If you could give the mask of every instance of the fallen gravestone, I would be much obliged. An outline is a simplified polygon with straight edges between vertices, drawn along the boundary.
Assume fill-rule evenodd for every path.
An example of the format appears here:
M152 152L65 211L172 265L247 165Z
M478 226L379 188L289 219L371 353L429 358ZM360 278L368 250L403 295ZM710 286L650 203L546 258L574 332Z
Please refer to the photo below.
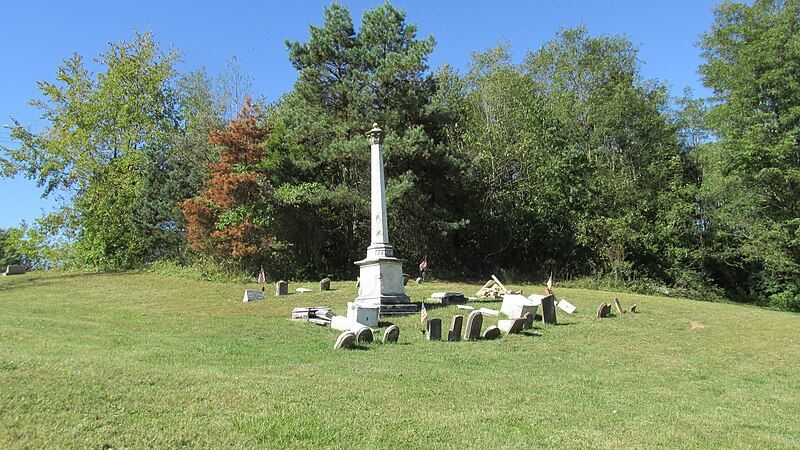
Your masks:
M439 300L443 306L448 306L452 304L461 304L466 303L467 300L462 293L454 292L436 292L431 294L431 298Z
M482 337L486 340L491 340L498 339L501 335L500 329L496 326L492 326L488 328L487 329Z
M516 319L498 320L498 328L507 334L517 334L521 332L525 324L526 320L525 318Z
M534 316L533 314L529 312L530 313L526 313L524 317L525 321L523 327L525 329L531 329L533 326Z
M313 290L308 288L301 287L296 289L296 292L302 294L302 293L306 293L313 292Z
M541 300L542 307L542 311L543 323L554 325L557 323L556 316L556 312L555 299L554 295L548 295Z
M467 318L464 335L464 340L476 340L479 338L483 320L483 315L477 310L470 313Z
M475 310L475 308L471 306L467 305L459 305L461 304L457 305L457 308L469 311Z
M440 318L432 318L428 319L426 329L426 338L429 340L441 340L441 335L442 323Z
M616 310L619 315L623 315L624 313L620 302L618 298L614 298L614 305Z
M485 315L490 316L498 316L500 313L500 311L495 310L483 307L477 310L477 311Z
M383 341L385 343L396 343L398 340L400 331L398 326L394 325L390 325L386 330L384 334Z
M248 290L250 289L244 291L243 302L248 302L262 300L264 299L264 295L262 291L258 290Z
M340 334L335 343L333 348L336 349L351 348L355 345L356 341L356 336L352 331L346 331Z
M374 337L371 328L367 327L363 327L358 329L355 334L357 343L361 343L362 342L369 343L373 342Z
M276 296L287 295L288 295L288 282L283 280L279 280L281 281L276 282Z
M464 317L461 315L455 315L452 320L451 328L448 334L448 341L459 341L461 338L461 333L463 322Z
M323 278L320 282L320 291L329 291L330 287L331 279L326 277L327 278Z
M8 265L5 272L4 271L4 276L25 274L26 270L24 266L20 265Z
M570 303L565 299L561 299L557 304L558 308L570 315L574 313L576 311L576 307Z

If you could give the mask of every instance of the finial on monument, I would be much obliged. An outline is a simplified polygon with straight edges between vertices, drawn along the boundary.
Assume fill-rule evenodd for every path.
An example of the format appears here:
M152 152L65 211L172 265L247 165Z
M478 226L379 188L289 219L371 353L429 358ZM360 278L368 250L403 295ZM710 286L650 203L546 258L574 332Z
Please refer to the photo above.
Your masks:
M370 139L370 144L379 144L381 140L382 135L383 131L379 128L377 123L373 123L372 128L366 134Z

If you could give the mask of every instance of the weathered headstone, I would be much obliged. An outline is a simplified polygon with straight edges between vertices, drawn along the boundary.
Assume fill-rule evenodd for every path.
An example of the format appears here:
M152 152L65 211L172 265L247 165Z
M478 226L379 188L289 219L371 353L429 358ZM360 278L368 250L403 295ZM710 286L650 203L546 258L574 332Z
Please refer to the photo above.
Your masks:
M276 296L287 295L288 295L288 282L283 280L279 280L281 281L276 282Z
M470 313L467 318L464 335L464 340L477 340L480 336L481 326L482 328L483 317L481 313L477 310Z
M418 277L417 279L416 277L416 284L418 285L422 284L423 280L423 278L422 277Z
M484 333L483 338L487 340L491 340L498 339L501 335L500 329L496 326L490 326Z
M498 320L498 328L507 334L517 334L521 332L527 319L523 318L517 319Z
M429 340L441 340L441 335L442 323L440 318L432 318L428 319L426 329L426 338Z
M327 278L323 278L320 282L320 291L329 291L330 287L331 279L326 277Z
M614 305L616 310L619 315L623 315L624 313L620 302L618 298L614 298Z
M248 302L262 300L264 299L264 295L262 291L258 290L250 290L248 289L244 291L243 302Z
M356 334L356 341L360 343L363 342L369 343L373 342L374 336L371 328L367 327L362 327L356 331L355 336Z
M394 325L390 325L386 330L384 334L383 341L385 343L396 343L398 340L400 331L398 326Z
M350 331L346 331L340 334L335 343L333 348L335 349L350 348L354 346L356 342L356 335Z
M529 313L526 313L524 317L525 321L523 327L525 329L531 329L533 326L534 316L532 313L528 312Z
M4 276L25 274L26 270L24 266L20 265L8 265L5 272L4 271Z
M636 313L637 311L636 312L637 306L637 304L633 304L630 309L631 314L632 313Z
M452 320L451 328L448 334L448 341L459 341L461 338L461 333L463 322L464 317L461 315L455 315Z
M611 305L604 302L603 302L598 309L597 316L597 318L606 318L610 315L611 311Z
M555 295L548 295L542 299L542 311L543 323L555 325L557 323L556 316Z

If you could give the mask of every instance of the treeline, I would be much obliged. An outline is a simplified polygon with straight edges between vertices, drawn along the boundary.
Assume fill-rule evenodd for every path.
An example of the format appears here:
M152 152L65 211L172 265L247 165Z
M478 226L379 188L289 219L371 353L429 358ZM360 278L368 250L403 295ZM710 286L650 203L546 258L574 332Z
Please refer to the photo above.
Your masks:
M293 89L274 104L248 98L247 77L234 67L216 81L201 70L184 75L176 72L177 53L162 50L149 33L114 45L100 57L100 72L90 74L79 55L63 61L56 81L39 83L44 99L33 101L48 125L36 133L15 122L10 133L20 146L3 151L5 175L23 174L38 181L46 194L63 196L63 208L23 230L11 230L6 246L34 264L124 269L166 260L210 270L251 273L261 265L274 277L315 278L324 275L352 277L369 241L369 148L364 134L375 121L385 130L385 157L391 238L396 249L413 264L426 256L436 275L475 278L494 271L516 278L590 278L601 284L704 298L719 296L800 311L800 57L800 6L797 1L762 0L750 5L722 3L710 30L700 39L704 62L699 70L713 98L671 98L665 83L643 78L636 48L623 36L592 36L583 28L565 29L516 64L507 45L476 53L463 74L446 65L431 70L427 64L435 39L421 36L401 11L387 3L365 12L357 30L347 8L333 3L305 42L287 42L288 57L299 73Z

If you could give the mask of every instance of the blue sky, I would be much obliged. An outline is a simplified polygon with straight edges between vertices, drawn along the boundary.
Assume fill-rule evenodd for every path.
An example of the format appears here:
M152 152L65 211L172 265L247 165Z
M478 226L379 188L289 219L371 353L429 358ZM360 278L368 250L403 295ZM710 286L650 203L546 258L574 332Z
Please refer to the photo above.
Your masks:
M104 51L108 42L131 38L133 30L152 30L160 44L173 46L183 54L179 70L189 71L204 65L212 75L221 71L233 55L253 81L253 92L273 101L292 87L296 74L286 57L284 39L305 40L308 36L308 25L320 23L325 2L309 1L195 1L34 1L0 0L0 125L9 124L11 116L36 129L42 126L34 109L26 104L28 99L40 98L35 85L37 80L53 80L60 61L76 51L89 59ZM433 35L438 43L429 63L432 68L446 62L461 70L465 69L472 51L483 50L502 42L512 43L516 60L550 39L559 28L583 25L593 34L624 34L639 47L644 76L668 83L677 96L687 85L701 95L706 94L698 79L697 68L701 61L695 42L712 24L714 0L621 0L551 1L395 0L393 4L406 10L408 21L418 24L421 36ZM41 190L31 181L19 178L0 180L0 227L14 226L24 219L30 221L52 208L54 201L40 198ZM373 8L380 1L340 1L349 7L357 26L363 10ZM8 139L8 129L0 127L0 145L13 146Z

